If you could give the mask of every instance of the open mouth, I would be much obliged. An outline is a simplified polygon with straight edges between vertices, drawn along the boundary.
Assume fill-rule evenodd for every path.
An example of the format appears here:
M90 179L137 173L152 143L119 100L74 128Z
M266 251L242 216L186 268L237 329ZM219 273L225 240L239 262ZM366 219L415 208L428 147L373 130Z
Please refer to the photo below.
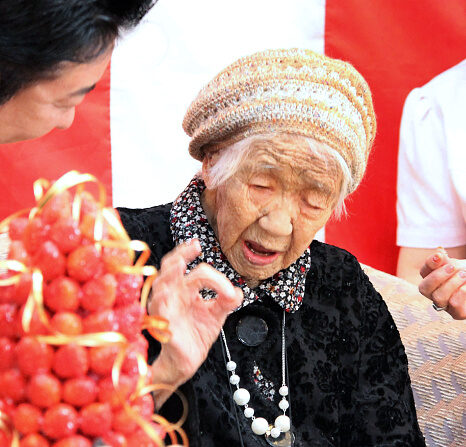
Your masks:
M276 251L274 251L268 250L258 244L255 243L250 241L246 241L245 243L247 247L252 253L264 256L270 256L276 253Z
M252 241L245 241L243 245L243 251L245 256L251 264L260 265L266 265L272 263L279 256L279 252L267 249L259 244Z

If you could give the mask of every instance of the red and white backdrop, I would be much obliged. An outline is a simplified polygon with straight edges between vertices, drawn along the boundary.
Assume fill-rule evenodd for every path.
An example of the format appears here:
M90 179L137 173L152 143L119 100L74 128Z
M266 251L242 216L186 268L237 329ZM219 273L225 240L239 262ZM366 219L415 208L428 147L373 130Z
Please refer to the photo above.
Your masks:
M429 0L417 1L395 0L242 0L160 0L139 27L121 39L113 55L111 66L97 87L77 110L75 123L66 131L55 131L43 138L34 141L0 146L0 219L33 203L32 182L39 177L53 179L72 169L92 173L107 185L114 206L145 207L173 200L200 166L187 155L188 138L182 132L181 124L185 110L203 84L225 66L239 57L266 48L305 47L351 62L365 77L372 88L378 121L378 134L365 179L348 201L348 218L326 225L325 240L353 252L361 262L391 273L395 271L397 252L395 244L396 218L395 214L398 134L403 103L409 91L462 60L466 53L466 9L464 0Z

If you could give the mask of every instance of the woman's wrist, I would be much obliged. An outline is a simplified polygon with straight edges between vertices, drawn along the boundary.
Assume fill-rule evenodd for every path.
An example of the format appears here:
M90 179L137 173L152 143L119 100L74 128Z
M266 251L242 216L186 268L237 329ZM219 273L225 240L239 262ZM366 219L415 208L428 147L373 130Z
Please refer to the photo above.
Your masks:
M172 389L162 389L154 391L156 412L158 411L165 402L171 395L175 389L176 389L192 377L192 374L189 374L181 368L180 361L172 358L168 352L162 347L162 351L155 361L151 364L152 374L152 379L154 384L160 384L167 385Z

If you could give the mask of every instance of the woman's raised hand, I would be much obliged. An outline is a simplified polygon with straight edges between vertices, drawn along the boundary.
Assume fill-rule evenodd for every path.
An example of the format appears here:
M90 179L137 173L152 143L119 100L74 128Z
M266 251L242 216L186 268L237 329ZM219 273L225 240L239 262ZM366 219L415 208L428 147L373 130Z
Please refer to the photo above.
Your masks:
M455 319L466 319L466 260L449 258L448 254L443 249L439 249L436 254L428 257L420 272L423 279L419 285L419 291L425 296L433 301L436 306L443 308Z
M154 383L164 383L177 387L190 379L204 361L212 345L216 340L228 314L240 305L243 299L242 291L234 286L224 275L205 263L200 264L186 275L187 265L201 253L200 241L194 240L178 246L162 259L161 267L152 287L152 293L148 309L150 315L159 315L167 319L172 336L168 342L162 345L160 354L152 366ZM199 291L205 287L217 292L217 299L207 301L202 298ZM157 410L171 393L167 391L159 391L155 397Z

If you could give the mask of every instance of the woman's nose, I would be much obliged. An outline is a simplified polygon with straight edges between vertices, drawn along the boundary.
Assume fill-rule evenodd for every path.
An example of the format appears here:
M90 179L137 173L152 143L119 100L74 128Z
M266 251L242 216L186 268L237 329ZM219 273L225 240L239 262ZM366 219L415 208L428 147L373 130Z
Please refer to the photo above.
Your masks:
M283 206L274 209L268 212L263 216L259 219L259 223L260 227L268 233L277 236L289 236L292 232L292 216L289 207Z

